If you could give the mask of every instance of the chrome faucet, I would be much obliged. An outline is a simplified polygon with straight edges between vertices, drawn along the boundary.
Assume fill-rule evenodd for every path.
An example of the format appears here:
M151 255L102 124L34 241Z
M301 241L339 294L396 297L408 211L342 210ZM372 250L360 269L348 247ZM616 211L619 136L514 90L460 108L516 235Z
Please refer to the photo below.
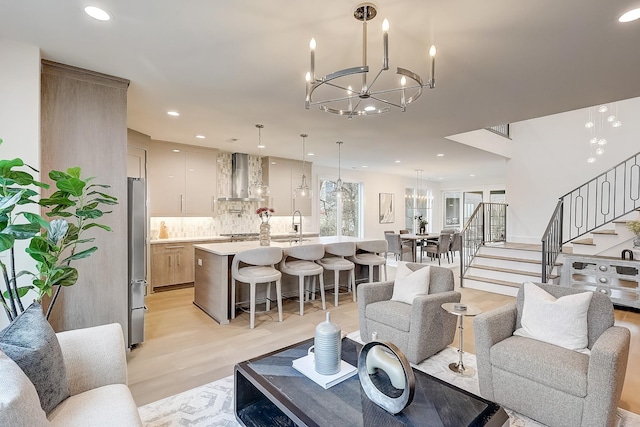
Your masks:
M301 211L297 210L293 212L292 219L292 231L297 232L298 234L298 243L302 243L302 216ZM299 217L299 222L297 225L295 222L295 217L297 213Z

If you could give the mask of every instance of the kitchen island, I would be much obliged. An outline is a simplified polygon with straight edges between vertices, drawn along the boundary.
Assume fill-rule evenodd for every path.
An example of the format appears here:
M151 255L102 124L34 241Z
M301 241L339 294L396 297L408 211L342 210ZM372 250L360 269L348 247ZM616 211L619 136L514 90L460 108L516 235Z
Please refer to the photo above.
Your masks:
M199 244L194 245L195 257L194 304L210 316L220 324L229 324L230 310L236 308L230 300L231 266L234 256L239 252L260 247L259 241L244 241L242 242ZM301 245L312 244L326 244L349 241L354 242L373 240L344 236L340 237L331 236L329 237L314 237L302 239ZM286 248L292 245L288 242L272 242L270 246L275 247ZM283 276L283 286L285 281Z

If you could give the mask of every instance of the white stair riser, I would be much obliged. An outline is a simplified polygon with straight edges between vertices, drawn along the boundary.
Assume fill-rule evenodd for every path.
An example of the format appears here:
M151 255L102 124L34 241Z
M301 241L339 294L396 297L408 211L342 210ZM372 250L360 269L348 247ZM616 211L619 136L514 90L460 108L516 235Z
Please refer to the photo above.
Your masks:
M463 279L464 287L486 291L494 293L512 296L516 297L519 288L513 287L500 285L478 281L470 279Z
M530 263L526 262L501 259L486 258L478 256L474 258L472 265L479 265L503 268L537 273L541 273L541 264Z
M598 250L598 247L594 245L590 245L574 244L573 247L573 254L590 255L594 255L601 251L602 249Z
M524 259L536 260L540 260L541 258L540 252L534 251L508 248L498 247L484 246L480 248L479 253L484 254L490 255Z
M520 284L527 281L537 282L541 282L541 276L539 275L536 277L528 275L491 270L489 270L478 268L474 268L472 265L467 272L468 275L473 276L482 277L492 279L512 282Z

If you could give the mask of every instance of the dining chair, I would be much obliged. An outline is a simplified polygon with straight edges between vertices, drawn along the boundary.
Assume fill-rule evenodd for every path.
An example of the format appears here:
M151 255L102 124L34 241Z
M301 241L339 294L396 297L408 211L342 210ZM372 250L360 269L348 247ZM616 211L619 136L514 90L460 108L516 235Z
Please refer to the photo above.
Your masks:
M341 271L349 271L349 276L347 282L347 288L353 295L353 301L356 302L355 265L352 261L344 258L354 256L356 252L356 244L353 242L337 242L339 243L326 244L324 247L325 256L316 262L326 270L334 271L334 305L338 307L339 285L339 277Z
M437 256L438 258L439 265L441 265L441 255L446 254L448 260L450 263L449 257L450 239L450 235L449 233L440 234L436 245L426 245L426 251L429 255L429 256L433 257Z
M396 234L392 233L390 234L388 233L384 235L388 245L388 252L393 253L395 257L396 261L404 261L404 253L412 254L413 251L411 246L404 244L400 234Z
M242 251L236 254L233 259L231 269L232 274L231 287L231 299L232 303L231 318L234 319L236 314L236 281L250 284L250 328L254 329L255 319L256 291L256 285L259 283L267 283L266 298L266 311L270 310L270 299L271 283L276 282L276 291L279 321L282 322L282 304L281 281L282 274L273 266L282 260L282 249L277 247L263 247Z
M324 257L325 252L323 244L309 244L289 247L285 249L279 268L282 273L298 277L299 287L299 310L300 316L304 316L304 303L306 299L305 280L308 277L313 278L313 288L311 292L315 299L315 285L317 277L319 277L320 290L322 303L322 309L326 310L323 274L324 270L322 266L315 263Z

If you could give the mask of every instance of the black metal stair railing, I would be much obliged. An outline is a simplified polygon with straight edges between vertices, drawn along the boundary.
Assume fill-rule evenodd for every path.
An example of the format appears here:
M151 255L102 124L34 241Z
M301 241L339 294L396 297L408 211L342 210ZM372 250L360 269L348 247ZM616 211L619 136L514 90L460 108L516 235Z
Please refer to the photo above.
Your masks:
M562 251L562 245L588 233L633 211L640 208L640 152L639 152L582 185L569 192L560 198L541 240L542 244L542 281L546 282L558 256Z
M462 241L460 254L461 276L461 281L481 246L489 242L502 242L506 241L506 228L507 224L506 220L507 204L499 203L483 203L478 205L471 216L467 221L461 233L461 237Z

